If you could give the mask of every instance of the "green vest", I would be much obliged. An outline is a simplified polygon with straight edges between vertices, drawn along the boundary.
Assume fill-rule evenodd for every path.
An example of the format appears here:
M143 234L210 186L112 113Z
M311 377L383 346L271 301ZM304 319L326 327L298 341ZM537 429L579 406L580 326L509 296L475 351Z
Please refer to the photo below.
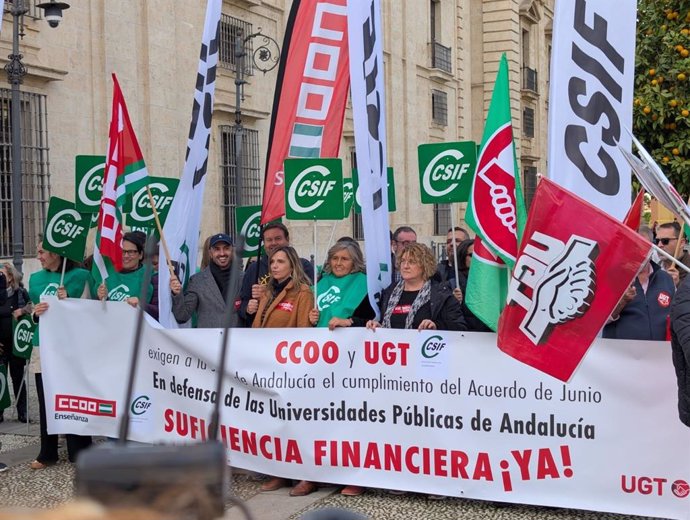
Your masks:
M107 289L107 301L124 301L131 297L139 297L145 272L145 268L143 266L136 270L124 273L114 271L109 274L105 282ZM97 292L98 286L93 278L91 281L92 287L91 291L92 297L97 298ZM144 301L148 303L151 299L153 292L153 286L149 283L147 295Z
M345 319L350 318L367 294L367 279L364 273L358 272L338 278L332 274L325 274L317 284L317 307L320 313L317 327L327 327L331 318L335 317Z
M44 269L31 275L29 281L29 294L31 301L35 304L39 303L42 296L56 296L59 287L61 276L61 271L53 272ZM75 268L65 272L64 284L68 297L73 298L79 298L82 296L90 278L89 272L80 268ZM39 343L39 327L33 337L33 345L38 347Z

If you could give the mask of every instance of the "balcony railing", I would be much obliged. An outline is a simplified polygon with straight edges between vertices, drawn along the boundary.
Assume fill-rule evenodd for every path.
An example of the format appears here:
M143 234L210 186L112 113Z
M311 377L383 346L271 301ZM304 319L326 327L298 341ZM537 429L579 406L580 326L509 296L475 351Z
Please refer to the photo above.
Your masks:
M538 74L536 70L526 66L523 66L522 71L522 76L523 80L522 84L522 88L531 92L538 93Z
M432 45L432 68L436 68L452 74L451 52L451 48L443 45L433 40Z

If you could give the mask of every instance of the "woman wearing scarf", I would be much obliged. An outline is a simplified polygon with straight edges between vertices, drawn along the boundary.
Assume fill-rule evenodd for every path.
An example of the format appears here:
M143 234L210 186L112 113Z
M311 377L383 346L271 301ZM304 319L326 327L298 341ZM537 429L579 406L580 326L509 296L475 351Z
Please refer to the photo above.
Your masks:
M400 281L391 285L383 292L380 305L382 317L382 321L371 320L367 322L366 327L372 329L379 327L403 329L465 331L467 327L460 304L448 286L431 279L437 270L433 254L427 246L419 243L412 243L405 246L398 258L397 264L401 277Z
M26 360L13 354L13 344L14 340L13 329L13 319L19 319L22 315L31 313L31 301L27 292L22 283L22 274L10 263L0 264L0 275L5 277L7 298L4 302L0 300L0 363L8 365L8 373L12 379L18 422L28 423L26 412L26 391L25 387L28 381L22 385ZM0 423L4 420L3 410L0 410Z
M373 318L375 314L369 302L367 288L364 259L359 245L353 241L339 241L329 249L326 263L323 269L323 275L317 285L317 308L312 310L309 315L311 324L320 327L327 327L333 331L336 327L365 326L367 321Z
M267 286L260 300L250 299L247 306L247 311L255 316L252 328L310 327L309 314L314 305L313 294L309 286L309 282L303 270L301 261L295 249L289 246L284 246L278 248L271 253L268 260L270 276ZM316 491L317 487L315 483L307 481L300 481L290 492L290 496L304 496ZM261 491L274 491L289 485L289 480L281 477L273 477L262 485Z
M129 232L124 234L122 244L122 269L118 272L112 272L104 282L99 285L96 291L98 299L112 301L124 301L135 307L139 304L139 299L145 270L143 266L144 247L146 240L146 235L141 232ZM149 284L146 304L150 301L153 291Z
M59 299L89 297L89 285L90 275L88 271L76 267L75 263L54 253L44 250L42 241L38 245L37 255L43 269L32 274L29 280L29 295L32 302L36 302L33 308L32 318L34 322L38 322L41 316L48 310L49 304L41 299L46 296L57 296ZM31 354L30 367L35 376L39 404L41 452L30 465L31 469L39 470L56 463L58 459L58 435L51 435L47 434L46 410L41 371L39 342L40 324L33 336L34 347ZM67 434L66 439L69 461L74 462L79 452L91 445L91 437ZM64 279L61 284L63 262L65 262L65 270Z

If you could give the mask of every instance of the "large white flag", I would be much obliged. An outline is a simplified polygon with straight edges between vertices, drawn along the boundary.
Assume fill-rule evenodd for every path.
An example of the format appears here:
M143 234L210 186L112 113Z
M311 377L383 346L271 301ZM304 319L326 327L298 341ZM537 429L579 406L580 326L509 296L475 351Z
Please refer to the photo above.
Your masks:
M218 58L219 28L222 0L208 0L194 97L193 108L184 169L164 227L164 233L170 253L171 259L177 266L179 279L185 285L196 267L197 249L208 160L216 74ZM161 268L159 275L159 322L166 327L176 327L177 323L171 312L171 295L169 287L170 273L166 268ZM161 243L160 258L163 267L166 256Z
M614 2L607 0L559 0L556 4L551 65L549 108L549 126L548 177L577 195L619 219L623 219L631 203L630 180L630 167L618 148L619 143L626 150L630 150L631 140L624 128L631 128L632 124L635 54L636 0L621 0Z
M351 92L360 200L364 235L369 296L373 309L378 308L373 296L391 283L391 260L387 192L387 168L384 79L383 68L383 34L381 20L380 0L349 0L347 5L351 84Z

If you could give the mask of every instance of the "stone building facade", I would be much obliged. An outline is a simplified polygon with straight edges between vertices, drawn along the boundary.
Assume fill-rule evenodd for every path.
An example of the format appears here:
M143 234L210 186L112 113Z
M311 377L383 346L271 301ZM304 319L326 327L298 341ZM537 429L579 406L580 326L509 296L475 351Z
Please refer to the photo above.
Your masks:
M50 195L74 200L74 158L77 154L105 154L112 90L111 72L117 73L150 175L179 177L183 168L205 6L205 0L86 0L74 1L58 28L50 28L35 7L36 0L26 0L31 10L25 18L20 48L28 73L21 87L24 183L24 239L28 272L35 268L35 237L42 228ZM424 242L444 240L452 210L462 225L463 205L437 206L420 204L417 156L418 144L458 140L480 140L500 56L505 51L509 60L513 118L523 179L528 197L536 182L536 172L546 170L546 120L550 45L554 0L382 0L389 163L396 175L397 211L391 214L391 228L404 224L413 226ZM236 112L234 38L260 31L282 43L290 0L224 0L221 30L221 66L219 70L201 236L219 231L232 231L236 173L233 142ZM242 204L259 204L276 70L264 74L248 65L240 116L245 129ZM8 83L0 91L0 257L11 257L10 177L11 173L10 95ZM331 223L319 223L317 257L324 256L328 236L361 235L361 222L354 215L332 227ZM312 223L287 222L293 232L293 241L305 257L312 251ZM346 171L353 167L354 141L351 112L347 110L340 153ZM13 18L6 12L0 36L0 64L4 65L12 45ZM252 39L250 46L260 46L260 38Z

